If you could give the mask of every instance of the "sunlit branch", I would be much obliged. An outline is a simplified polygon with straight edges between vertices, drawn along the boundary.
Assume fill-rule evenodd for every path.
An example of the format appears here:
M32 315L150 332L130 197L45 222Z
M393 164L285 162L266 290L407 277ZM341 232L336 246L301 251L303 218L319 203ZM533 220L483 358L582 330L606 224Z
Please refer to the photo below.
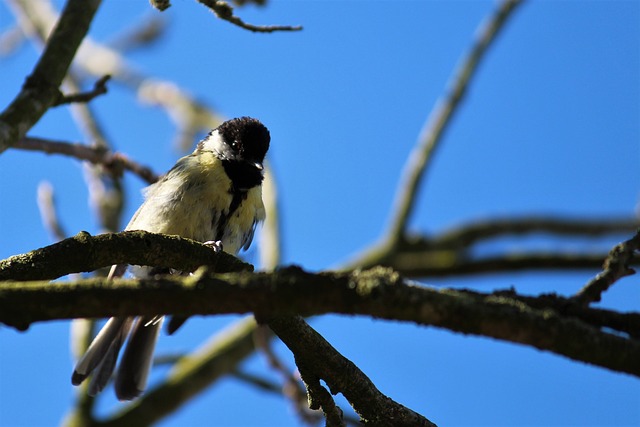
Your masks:
M13 147L18 149L43 152L49 154L59 154L69 156L81 160L101 165L116 172L123 170L127 170L135 174L148 183L152 183L157 181L158 177L151 169L132 160L122 153L112 153L102 148L89 146L82 144L31 137L24 137Z

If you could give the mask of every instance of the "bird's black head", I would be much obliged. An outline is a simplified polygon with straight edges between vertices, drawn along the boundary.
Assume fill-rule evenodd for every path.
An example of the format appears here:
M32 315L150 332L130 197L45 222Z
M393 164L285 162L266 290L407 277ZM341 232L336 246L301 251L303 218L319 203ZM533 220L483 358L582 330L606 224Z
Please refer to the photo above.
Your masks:
M198 145L197 151L211 151L222 160L225 170L232 181L237 190L246 190L261 184L263 178L262 173L264 159L270 143L270 135L268 130L259 120L248 117L242 117L228 120L215 129L202 141Z

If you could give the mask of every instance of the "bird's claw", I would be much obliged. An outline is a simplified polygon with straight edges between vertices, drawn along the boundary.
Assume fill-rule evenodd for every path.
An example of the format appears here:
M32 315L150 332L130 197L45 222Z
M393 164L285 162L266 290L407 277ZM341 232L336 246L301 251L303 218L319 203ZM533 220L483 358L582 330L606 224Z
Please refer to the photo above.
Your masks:
M215 252L216 253L223 251L223 246L222 241L218 240L219 241L207 241L203 243L203 244L212 248Z

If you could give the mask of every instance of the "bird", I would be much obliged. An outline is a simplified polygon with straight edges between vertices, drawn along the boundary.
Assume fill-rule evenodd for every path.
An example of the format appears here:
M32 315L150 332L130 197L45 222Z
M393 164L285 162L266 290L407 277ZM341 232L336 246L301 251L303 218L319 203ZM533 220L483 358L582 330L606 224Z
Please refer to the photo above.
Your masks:
M270 144L270 132L259 120L249 117L241 117L226 121L212 131L198 143L193 153L181 158L160 180L143 190L144 200L124 230L141 230L184 237L212 245L215 250L223 250L235 256L240 250L249 248L257 225L266 218L262 197L263 163ZM72 384L78 386L93 373L87 394L96 395L105 388L113 374L121 347L127 342L115 376L114 386L116 397L122 401L134 400L144 392L152 364L154 350L164 316L116 317L109 319L77 362L72 375ZM167 272L144 266L131 266L133 277L144 278ZM113 265L108 278L120 277L127 270L127 265ZM185 319L179 319L170 329L176 329Z

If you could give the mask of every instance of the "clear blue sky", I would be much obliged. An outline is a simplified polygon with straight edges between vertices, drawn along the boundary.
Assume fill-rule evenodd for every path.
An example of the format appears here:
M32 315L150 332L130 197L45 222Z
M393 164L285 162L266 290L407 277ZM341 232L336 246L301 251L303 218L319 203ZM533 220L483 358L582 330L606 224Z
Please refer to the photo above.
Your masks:
M164 16L172 23L164 39L155 47L129 55L135 67L155 77L173 80L227 117L248 115L260 118L271 129L272 145L269 156L277 176L281 198L285 260L315 271L337 265L377 239L385 228L401 170L428 113L445 88L451 72L469 46L477 28L494 7L494 1L357 2L353 1L272 1L266 9L242 8L237 13L252 24L304 24L303 33L251 34L218 20L194 1L175 0ZM410 229L433 232L473 219L535 213L592 217L633 215L638 203L640 176L640 1L529 1L517 13L489 53L430 170ZM335 347L364 370L383 392L441 425L532 426L567 425L613 426L640 425L640 380L576 362L526 347L459 335L447 331L365 319L325 316L311 322ZM55 426L73 403L67 321L35 325L26 333L0 328L0 426ZM0 259L52 243L41 224L35 200L37 183L48 179L56 189L61 218L69 233L99 231L88 205L81 165L67 158L8 150L0 156ZM137 104L126 89L112 83L110 93L92 102L116 147L160 172L168 169L180 154L171 145L175 129L163 111ZM287 402L226 378L165 422L162 426L249 425L299 425ZM527 273L437 280L438 285L474 287L484 291L511 286L524 293L550 292L574 293L597 271L569 273ZM105 1L92 27L91 36L102 42L153 13L146 1ZM1 59L0 109L11 100L38 57L34 50L25 45L17 55ZM174 337L161 336L158 352L188 351L232 319L225 317L193 320ZM29 135L72 141L81 139L65 107L50 111ZM638 311L640 296L637 277L629 277L605 296L603 306ZM129 197L127 218L140 202L141 180L130 176L125 180ZM275 378L262 357L254 356L244 365L248 371ZM101 414L119 406L109 388L99 403ZM0 8L0 29L7 30L13 18L4 4ZM615 241L598 241L588 247L608 249ZM506 242L512 250L524 249L525 241ZM551 249L557 242L542 239L535 244ZM286 348L277 348L291 365Z

